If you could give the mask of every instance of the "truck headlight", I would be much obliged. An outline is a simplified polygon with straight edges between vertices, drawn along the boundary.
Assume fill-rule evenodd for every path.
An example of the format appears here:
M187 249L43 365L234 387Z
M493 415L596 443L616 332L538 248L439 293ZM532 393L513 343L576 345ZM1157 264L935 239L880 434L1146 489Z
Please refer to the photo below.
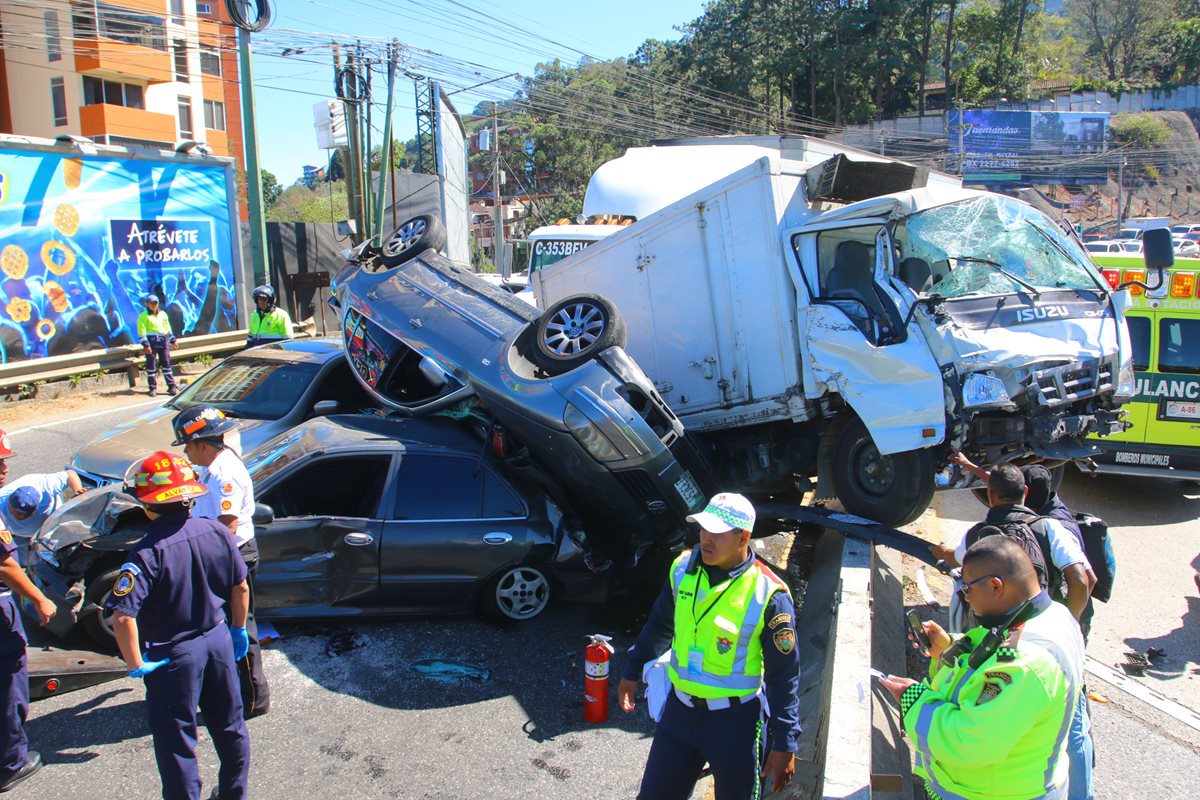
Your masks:
M623 456L617 448L603 432L575 406L568 403L563 418L564 423L576 439L582 444L592 457L601 462L620 460Z
M966 407L991 406L1010 403L1011 399L1002 380L992 375L984 373L971 373L965 380L963 386L963 402Z
M1125 398L1131 398L1136 395L1137 391L1136 374L1135 376L1131 353L1122 357L1121 363L1119 368L1116 395Z

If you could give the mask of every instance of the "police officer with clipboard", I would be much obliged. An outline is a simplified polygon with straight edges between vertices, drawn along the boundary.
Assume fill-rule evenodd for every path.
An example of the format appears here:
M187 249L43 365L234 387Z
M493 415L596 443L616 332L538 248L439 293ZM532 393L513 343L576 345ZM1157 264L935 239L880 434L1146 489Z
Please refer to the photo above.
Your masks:
M700 546L679 556L645 626L625 660L617 699L625 712L634 710L636 688L644 665L670 646L669 674L671 685L648 759L639 795L639 800L684 800L690 796L706 762L711 766L717 800L760 797L762 787L778 792L792 779L799 726L798 713L799 656L796 650L795 611L787 586L749 550L749 542L755 519L755 509L744 496L723 492L713 497L703 511L687 518L701 526Z

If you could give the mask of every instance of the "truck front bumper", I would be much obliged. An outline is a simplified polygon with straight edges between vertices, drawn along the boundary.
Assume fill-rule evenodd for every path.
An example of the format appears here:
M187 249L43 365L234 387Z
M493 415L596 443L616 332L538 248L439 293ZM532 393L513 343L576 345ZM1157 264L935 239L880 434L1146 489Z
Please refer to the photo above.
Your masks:
M979 414L970 422L968 442L972 446L986 449L997 448L1008 450L1023 448L1042 458L1056 460L1069 460L1090 457L1100 452L1100 448L1086 439L1090 435L1106 436L1124 431L1129 427L1123 410L1100 410L1092 413L1083 414L1055 413L1029 417L1018 414Z

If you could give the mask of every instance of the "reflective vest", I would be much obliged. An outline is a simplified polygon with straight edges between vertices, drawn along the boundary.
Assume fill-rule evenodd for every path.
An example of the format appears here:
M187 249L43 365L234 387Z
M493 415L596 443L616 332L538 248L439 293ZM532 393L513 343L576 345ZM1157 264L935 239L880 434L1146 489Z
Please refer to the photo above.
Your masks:
M1068 760L1066 755L1067 735L1082 681L1082 641L1076 622L1060 604L1051 604L1050 608L1025 623L1023 630L975 669L970 668L968 655L959 655L953 667L934 662L931 681L907 688L901 700L902 720L916 750L914 772L927 780L931 796L951 800L1031 800L1035 798L1066 799ZM986 636L986 628L976 627L964 634L972 649Z
M251 311L248 333L248 338L263 341L288 338L292 337L293 333L292 323L286 312L276 306L267 314L262 314L256 309Z
M156 314L150 314L148 310L141 313L137 321L137 331L141 342L146 344L148 335L155 335L169 339L173 338L170 320L166 312L160 309Z
M702 569L686 572L693 551L685 551L674 562L671 573L671 584L675 602L674 635L668 674L674 686L682 692L701 698L745 697L759 693L763 679L763 662L761 642L765 611L770 597L777 591L787 591L786 585L755 557L743 573L714 586L709 585L707 573Z

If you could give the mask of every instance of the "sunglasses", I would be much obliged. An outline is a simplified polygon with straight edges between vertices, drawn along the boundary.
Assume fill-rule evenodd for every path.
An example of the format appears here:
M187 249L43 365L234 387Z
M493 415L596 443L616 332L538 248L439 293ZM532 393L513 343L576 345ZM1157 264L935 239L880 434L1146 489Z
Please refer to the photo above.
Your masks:
M967 603L967 596L971 588L982 582L993 578L1002 579L1002 576L995 574L989 574L965 583L956 590L962 603Z

